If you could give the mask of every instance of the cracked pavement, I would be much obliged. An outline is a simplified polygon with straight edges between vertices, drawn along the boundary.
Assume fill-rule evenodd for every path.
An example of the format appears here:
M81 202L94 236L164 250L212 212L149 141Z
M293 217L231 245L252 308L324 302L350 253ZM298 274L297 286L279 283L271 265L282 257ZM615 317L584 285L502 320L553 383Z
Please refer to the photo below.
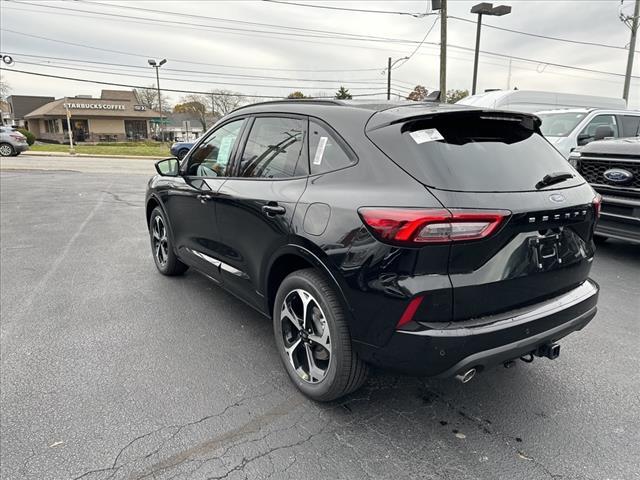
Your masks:
M361 390L337 402L317 405L299 394L287 378L274 349L270 322L195 272L169 279L156 273L148 244L143 204L147 176L137 174L140 163L128 173L125 161L119 175L97 172L92 162L84 172L79 158L72 171L5 169L0 173L1 212L0 475L2 479L166 480L171 479L504 479L639 479L640 433L640 248L613 241L600 247L591 274L602 286L599 315L586 329L563 340L561 358L483 372L465 386L455 381L415 378L377 370Z

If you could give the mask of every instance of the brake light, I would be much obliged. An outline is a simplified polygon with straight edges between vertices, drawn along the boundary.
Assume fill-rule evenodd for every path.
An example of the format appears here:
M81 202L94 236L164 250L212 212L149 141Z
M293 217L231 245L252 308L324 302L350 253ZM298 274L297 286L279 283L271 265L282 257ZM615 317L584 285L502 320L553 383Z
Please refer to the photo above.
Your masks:
M358 210L361 217L370 230L379 240L390 243L403 244L445 243L450 242L483 239L494 233L511 212L504 210L421 209L409 208L365 207Z
M600 194L596 194L592 201L593 206L596 220L597 218L598 220L600 216L601 208L602 197Z
M23 135L18 135L10 134L9 136L15 140L20 141L24 141L25 137L21 136Z

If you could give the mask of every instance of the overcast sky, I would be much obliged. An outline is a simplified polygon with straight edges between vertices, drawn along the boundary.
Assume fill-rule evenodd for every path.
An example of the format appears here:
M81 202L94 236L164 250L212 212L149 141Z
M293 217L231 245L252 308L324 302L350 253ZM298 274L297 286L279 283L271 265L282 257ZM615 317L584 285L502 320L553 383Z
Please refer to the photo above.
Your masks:
M50 95L57 97L81 94L96 95L107 86L19 74L19 70L143 86L155 84L154 70L147 65L147 58L170 59L160 72L163 88L205 91L220 87L247 94L281 96L297 89L309 94L332 94L342 84L355 94L378 93L381 98L386 88L386 75L381 74L390 56L396 59L410 54L417 45L386 40L367 41L336 38L325 33L291 29L309 29L420 42L436 19L435 15L417 18L407 15L366 13L313 8L260 1L113 1L1 0L1 53L10 54L16 62L1 72L14 94ZM555 67L544 61L624 75L627 58L626 50L560 42L483 28L481 50L537 60L540 64L512 59L509 79L509 58L480 55L478 89L511 87L621 97L624 77ZM514 9L505 17L484 17L487 24L544 35L624 47L629 43L630 30L619 20L620 0L576 1L504 1ZM436 89L439 75L439 47L440 32L438 20L422 46L408 62L393 71L394 91L405 95L418 83ZM421 13L429 11L431 1L297 1L301 3L349 8ZM473 51L449 48L447 88L471 89ZM475 42L475 25L450 18L448 44L473 49ZM469 11L474 2L449 0L449 15L476 20ZM640 108L640 79L632 80L630 107ZM640 55L636 54L633 75L640 76ZM180 13L175 15L136 10L130 7ZM623 12L632 13L632 0L624 0ZM227 20L271 24L277 27L231 22ZM67 44L17 34L13 32L50 38ZM73 62L69 60L104 62L108 65ZM173 102L180 100L180 93L169 94ZM73 43L110 51L86 48L68 44ZM48 60L34 56L61 57ZM226 21L195 17L215 17ZM86 70L71 70L64 65Z

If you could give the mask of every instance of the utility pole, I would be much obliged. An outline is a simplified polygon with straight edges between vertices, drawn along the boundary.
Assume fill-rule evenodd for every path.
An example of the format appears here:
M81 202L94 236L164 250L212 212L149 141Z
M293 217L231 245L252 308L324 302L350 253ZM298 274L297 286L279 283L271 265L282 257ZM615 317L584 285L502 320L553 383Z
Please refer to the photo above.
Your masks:
M158 62L152 59L148 60L149 65L156 69L157 87L158 99L160 115L160 129L162 142L166 141L165 140L164 129L164 123L161 98L161 93L159 79L159 68L164 65L168 61L164 59Z
M439 83L440 93L440 102L446 103L446 62L447 40L447 0L441 0L440 10L441 20L441 33L440 56L440 79Z
M390 100L391 96L391 74L392 58L388 57L387 78L387 100Z
M624 16L621 12L620 16L621 20L629 26L631 30L631 34L625 78L623 90L623 96L628 106L629 94L635 49L639 18L640 16L640 0L636 0L635 3L634 13L632 17Z

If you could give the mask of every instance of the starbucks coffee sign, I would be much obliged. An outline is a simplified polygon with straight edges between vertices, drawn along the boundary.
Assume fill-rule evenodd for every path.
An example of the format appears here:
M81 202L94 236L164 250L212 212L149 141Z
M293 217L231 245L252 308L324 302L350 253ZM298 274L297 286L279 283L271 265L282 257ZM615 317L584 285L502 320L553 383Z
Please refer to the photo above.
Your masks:
M113 104L91 103L64 103L64 109L74 109L97 110L125 110L126 106L123 104Z

